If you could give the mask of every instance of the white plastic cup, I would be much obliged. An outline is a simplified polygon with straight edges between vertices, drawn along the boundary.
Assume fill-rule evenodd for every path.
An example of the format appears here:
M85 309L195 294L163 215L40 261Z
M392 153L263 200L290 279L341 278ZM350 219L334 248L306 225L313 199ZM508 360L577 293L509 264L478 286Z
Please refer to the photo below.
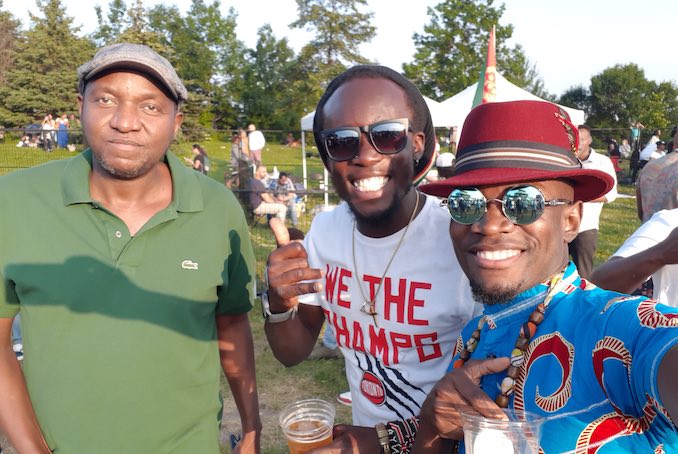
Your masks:
M326 446L332 442L332 434L336 409L333 404L321 399L306 399L288 405L279 413L279 423L285 436L291 454L303 454L319 447Z
M511 409L503 409L509 420L490 419L476 413L472 414L461 412L462 425L464 434L464 445L466 454L539 454L541 431L545 418L530 412Z

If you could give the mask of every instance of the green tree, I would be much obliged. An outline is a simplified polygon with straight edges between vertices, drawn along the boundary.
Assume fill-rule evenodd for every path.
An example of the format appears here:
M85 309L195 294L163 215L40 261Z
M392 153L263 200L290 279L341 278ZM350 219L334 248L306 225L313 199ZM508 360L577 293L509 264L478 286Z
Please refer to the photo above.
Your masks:
M92 33L92 38L99 48L107 44L115 42L122 33L123 27L125 23L125 17L127 8L124 0L112 0L108 6L108 12L105 19L103 13L101 5L95 5L95 11L98 23L98 28Z
M667 82L659 84L646 78L643 70L635 64L619 64L604 70L591 78L590 92L591 104L590 116L587 121L597 127L628 127L632 121L638 120L650 129L666 128L670 121L671 116L676 110L676 88L675 84Z
M182 130L184 137L189 140L203 140L207 132L201 119L203 112L209 111L208 93L210 89L209 81L213 73L214 58L199 30L189 24L190 14L183 18L176 6L157 5L148 11L149 26L154 32L159 34L162 44L168 47L172 47L173 51L168 57L189 92L189 97L182 109L185 115Z
M301 28L314 33L314 38L302 48L296 62L292 85L297 102L304 106L315 106L328 82L345 70L347 65L367 63L366 59L359 54L358 47L362 44L369 41L375 36L376 30L370 23L374 13L368 12L361 12L359 8L367 5L366 0L297 0L298 19L289 26L296 28Z
M375 36L376 30L370 23L374 13L364 13L359 10L359 6L367 6L366 0L297 0L298 19L289 26L296 28L302 28L315 33L314 38L306 46L314 49L314 53L325 65L332 65L338 62L346 64L359 63L367 63L366 59L359 54L358 49L359 45L369 41Z
M152 29L149 24L148 15L142 0L136 0L128 7L123 0L112 0L109 4L109 10L106 18L103 17L103 12L99 6L95 6L98 22L98 27L92 35L92 39L100 46L121 42L126 42L147 45L165 57L169 57L173 51L173 47L162 43L160 34Z
M286 38L277 41L270 26L266 24L259 29L257 45L248 52L249 56L247 65L244 72L244 82L246 89L242 96L243 112L248 122L253 122L263 128L288 130L294 128L302 113L302 106L294 101L289 82L291 78L294 65L294 52L289 46Z
M243 73L246 56L246 47L237 37L236 29L237 21L237 14L231 6L226 15L222 15L220 3L216 0L209 4L201 0L192 0L191 6L185 17L181 17L175 7L158 6L150 10L149 18L152 28L163 35L165 44L173 46L175 54L170 60L175 66L179 75L184 81L190 93L190 98L185 109L188 114L185 130L199 130L204 126L210 125L216 128L228 128L239 124L242 120L242 95L244 91ZM194 116L195 123L189 117Z
M405 75L416 83L422 93L432 98L441 100L452 96L467 87L477 82L486 62L487 45L491 28L495 26L497 69L508 79L527 89L540 91L539 95L545 94L543 83L539 86L539 79L535 68L529 62L520 46L509 48L505 43L513 34L513 25L502 26L498 23L505 9L504 4L494 7L494 0L445 0L432 8L428 8L430 23L424 27L424 33L415 33L413 37L416 49L414 62L403 65Z
M113 0L109 5L109 12L105 20L100 9L96 12L99 18L99 27L93 36L98 39L101 45L121 41L145 44L167 58L173 65L189 92L189 96L183 108L185 116L183 130L187 139L202 140L207 133L205 128L212 120L211 107L216 89L215 84L222 71L222 55L230 44L235 32L234 14L232 10L227 18L221 17L219 1L208 4L201 0L193 0L187 13L184 17L176 6L158 5L146 10L141 0L135 0L131 6L127 7L123 0Z
M668 134L668 127L673 125L674 126L678 125L678 86L673 82L660 82L657 87L657 91L663 99L664 103L660 108L664 111L669 124L665 128Z
M0 10L0 87L5 84L5 73L11 68L14 57L12 53L12 49L16 40L18 39L21 25L20 21L14 18L12 14L6 11ZM3 1L0 0L0 9L3 7Z
M559 97L557 102L562 105L579 109L584 111L587 116L591 114L591 97L587 88L582 85L578 85L570 88L567 90Z
M210 114L204 116L204 120L211 122L213 127L222 129L235 127L243 122L242 113L242 97L245 90L243 72L246 65L246 47L242 41L238 39L236 30L237 22L237 13L234 8L230 7L226 15L222 15L219 1L214 1L207 6L202 0L193 0L188 22L189 27L201 33L200 39L209 46L202 54L204 58L202 74L206 75L211 68L207 86L201 88L208 97L204 100L206 106L212 109L204 109ZM188 54L186 58L195 58L194 54ZM207 57L208 51L211 56Z
M35 0L44 17L30 15L31 26L25 35L25 39L17 40L14 47L15 64L6 74L6 85L0 89L0 98L2 102L0 109L0 123L16 126L20 126L48 113L76 112L77 82L76 68L92 57L94 50L92 44L88 39L76 36L80 28L72 25L74 19L64 14L65 8L60 0Z

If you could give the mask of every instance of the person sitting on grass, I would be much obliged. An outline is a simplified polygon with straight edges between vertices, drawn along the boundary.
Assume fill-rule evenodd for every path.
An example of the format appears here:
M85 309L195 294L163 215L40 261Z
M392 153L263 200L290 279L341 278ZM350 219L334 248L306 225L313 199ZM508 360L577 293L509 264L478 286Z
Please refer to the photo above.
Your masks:
M268 177L266 166L258 166L256 170L255 175L250 181L250 188L249 200L252 213L259 216L266 215L272 215L284 221L287 213L287 206L277 201L273 195L266 189L267 185L265 181Z

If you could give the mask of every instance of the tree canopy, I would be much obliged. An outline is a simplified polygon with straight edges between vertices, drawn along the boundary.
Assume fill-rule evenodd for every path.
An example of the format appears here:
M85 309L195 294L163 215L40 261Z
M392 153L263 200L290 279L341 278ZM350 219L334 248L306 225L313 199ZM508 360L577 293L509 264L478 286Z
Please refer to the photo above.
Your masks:
M192 0L186 13L167 3L145 8L143 0L111 0L105 7L94 6L98 27L86 37L66 14L62 0L35 0L41 13L30 16L29 24L22 24L4 9L0 0L0 126L20 127L50 113L70 113L76 110L76 69L104 45L124 41L148 44L172 63L189 91L189 98L183 108L186 115L183 130L190 138L201 139L213 129L231 129L254 123L261 129L296 130L300 116L313 110L328 82L349 66L369 62L359 53L360 46L370 41L376 32L367 0L296 0L297 18L289 26L309 31L312 38L296 53L285 37L276 37L269 24L260 27L256 44L250 48L237 36L238 13L234 8L224 9L219 0ZM546 89L535 64L531 62L521 44L507 45L515 30L511 24L500 24L505 7L492 0L443 0L428 10L429 20L422 31L412 35L417 54L403 66L403 71L427 96L442 100L475 83L485 63L489 32L496 25L497 69L510 81L545 99L555 99ZM557 99L561 103L586 110L591 127L626 128L633 121L640 121L648 128L663 128L678 123L678 89L675 83L650 81L636 64L630 63L607 68L591 78L590 84L570 88Z
M31 26L22 38L15 41L13 48L13 66L5 73L6 81L0 88L0 123L17 126L29 123L40 117L50 113L70 113L76 111L77 83L76 68L93 56L94 48L90 40L86 38L78 37L79 28L72 25L73 19L65 15L61 0L36 0L44 16L30 15Z
M597 128L627 129L632 123L639 121L650 129L665 129L670 125L678 124L678 88L674 83L668 82L658 83L647 79L643 69L635 64L619 64L604 70L591 78L590 87L577 86L570 88L559 99L560 103L579 108L587 113L587 123Z
M505 43L513 34L513 25L502 26L498 23L505 9L504 5L494 6L494 0L445 0L432 8L428 8L430 23L425 26L423 33L415 33L413 37L416 49L413 63L403 64L405 75L416 83L424 94L434 99L443 100L455 94L478 81L479 75L484 68L490 31L495 26L497 69L508 79L526 89L538 88L538 95L545 94L536 70L529 62L520 46L509 48Z
M11 13L0 10L0 85L5 84L5 73L11 68L14 58L12 51L14 44L18 37L19 33L20 21L14 18ZM3 4L2 0L0 0L0 8L2 8Z

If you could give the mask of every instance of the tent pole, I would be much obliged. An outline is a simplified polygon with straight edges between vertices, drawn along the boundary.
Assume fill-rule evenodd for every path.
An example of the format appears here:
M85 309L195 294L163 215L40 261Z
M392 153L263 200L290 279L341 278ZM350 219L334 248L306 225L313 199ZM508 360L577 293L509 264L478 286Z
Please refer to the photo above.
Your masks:
M308 189L307 180L307 166L305 148L305 133L302 127L301 134L301 136L302 164L303 185L305 189Z
M328 192L328 172L326 167L324 167L323 177L324 187L324 201L325 207L329 207Z

